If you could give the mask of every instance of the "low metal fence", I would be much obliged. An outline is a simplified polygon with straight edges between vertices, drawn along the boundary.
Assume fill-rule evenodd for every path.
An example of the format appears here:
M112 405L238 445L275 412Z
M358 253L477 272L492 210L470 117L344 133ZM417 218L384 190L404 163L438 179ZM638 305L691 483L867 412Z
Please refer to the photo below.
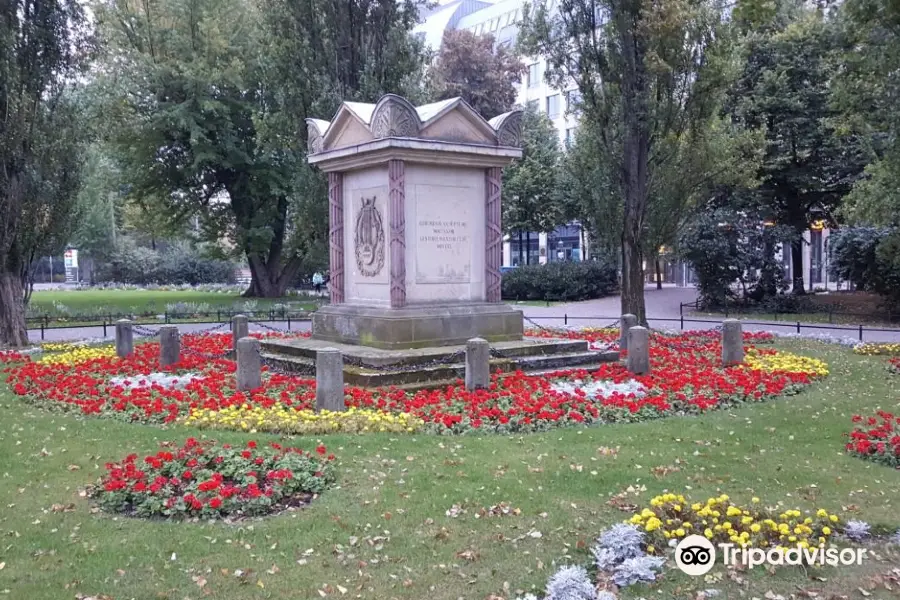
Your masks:
M144 315L137 316L125 313L111 313L104 315L70 315L65 317L66 321L61 321L59 317L44 315L27 317L26 321L29 331L40 331L41 340L45 339L46 331L56 329L72 329L102 327L104 337L107 337L109 329L114 329L116 321L123 319L132 320L135 324L150 325L163 325L177 323L198 324L230 324L235 315L245 315L250 322L266 328L274 329L264 323L286 323L286 331L290 331L294 323L309 321L314 311L281 309L274 309L244 311L238 310L221 310L189 313L167 312L161 314L162 318L154 318Z
M781 322L744 320L740 322L744 325L772 328L787 328L799 334L806 329L838 331L845 332L845 335L856 335L860 341L864 341L864 333L869 332L879 332L892 333L900 335L900 328L874 327L860 325L847 326L798 322ZM617 321L618 317L604 316L570 316L565 314L561 316L535 316L527 317L527 320L540 327L537 321L562 321L563 326L568 326L570 322L574 325L580 322L591 321ZM676 318L647 318L648 323L659 322L678 323L680 330L686 330L685 324L696 323L722 325L722 319L703 319L687 318L682 314Z
M729 306L707 309L700 306L698 301L680 304L680 314L684 314L686 310L690 312L697 311L704 311L712 313L720 313L727 317L749 314L772 314L775 321L784 320L793 323L796 317L805 315L810 316L815 315L828 317L828 324L835 324L835 318L845 317L849 319L863 318L868 319L873 319L887 323L894 323L900 316L888 309L884 314L874 315L870 313L836 310L831 306L825 307L821 310L806 312L790 312L765 309L761 307Z

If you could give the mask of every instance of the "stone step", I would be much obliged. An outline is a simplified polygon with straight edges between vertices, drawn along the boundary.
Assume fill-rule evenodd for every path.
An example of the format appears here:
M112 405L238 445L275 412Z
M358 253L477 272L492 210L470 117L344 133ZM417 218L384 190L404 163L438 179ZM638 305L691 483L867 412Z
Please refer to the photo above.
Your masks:
M465 346L453 346L395 351L390 351L356 346L350 351L344 351L345 363L361 366L385 367L391 365L425 365L444 359L465 349ZM584 352L588 351L588 342L581 340L530 338L524 341L491 343L491 347L500 351L504 357L511 358ZM318 349L335 345L322 341L306 339L302 340L261 340L261 348L264 352L313 359Z
M593 351L587 351L585 352L571 353L552 355L519 358L515 360L517 367L527 372L531 372L537 370L544 370L574 368L579 368L583 365L604 362L612 362L618 359L618 353L601 353Z
M407 390L432 389L450 385L465 376L464 360L458 358L447 364L423 364L402 366L398 369L387 367L376 368L345 364L344 371L345 384L369 388L388 387L392 386ZM571 368L585 369L596 368L603 363L618 360L618 352L599 352L587 351L523 357L495 357L490 360L490 368L492 372L500 371L507 372L521 369L527 373L550 372ZM285 371L306 377L315 377L315 361L308 357L261 352L263 362L274 365L277 370Z

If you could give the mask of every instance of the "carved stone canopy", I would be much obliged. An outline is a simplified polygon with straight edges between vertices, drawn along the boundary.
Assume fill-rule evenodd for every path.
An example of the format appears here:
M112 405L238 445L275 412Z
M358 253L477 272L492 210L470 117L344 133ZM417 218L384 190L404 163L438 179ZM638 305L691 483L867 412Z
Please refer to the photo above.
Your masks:
M519 148L521 135L521 111L511 111L487 121L459 97L417 107L401 97L393 94L387 94L374 104L343 102L332 120L307 119L309 154L315 154L359 146L372 141L394 138L499 147Z

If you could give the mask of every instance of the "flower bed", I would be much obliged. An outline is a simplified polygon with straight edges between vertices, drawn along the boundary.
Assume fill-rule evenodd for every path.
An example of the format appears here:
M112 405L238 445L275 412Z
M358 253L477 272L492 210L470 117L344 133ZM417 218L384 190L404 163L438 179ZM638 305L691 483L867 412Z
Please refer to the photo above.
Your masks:
M854 352L863 355L877 355L900 356L900 343L892 343L871 342L858 344L854 348Z
M900 357L896 358L891 358L888 363L888 370L895 374L900 374Z
M860 415L853 416L852 420L855 425L854 429L849 435L850 440L844 448L847 452L858 457L900 468L900 417L885 411L879 411L876 416L864 417Z
M582 565L567 565L560 568L549 578L543 595L527 594L516 600L616 600L618 589L637 584L650 584L658 580L668 559L677 564L670 552L683 539L693 535L705 536L713 545L730 544L744 548L821 548L832 546L835 534L841 533L846 540L858 542L870 536L869 525L860 521L848 521L845 525L837 515L820 508L812 514L793 509L771 512L761 506L759 498L753 498L750 506L739 506L725 494L699 502L693 502L682 494L667 493L654 498L628 521L603 530L590 548L592 567L589 571Z
M172 448L164 444L160 451L142 458L133 453L118 463L107 463L105 475L99 485L91 489L90 494L103 510L140 517L194 517L211 518L261 515L308 503L315 495L321 493L334 479L331 461L335 458L322 446L317 447L315 454L295 448L284 448L277 444L261 446L251 440L244 449L189 438L181 448Z
M728 495L712 497L701 503L693 502L682 495L667 493L651 499L650 506L635 514L629 521L646 532L651 549L669 547L671 539L677 541L692 534L703 535L714 544L732 543L741 547L785 547L798 545L802 547L824 546L839 522L839 517L822 509L813 514L804 513L799 510L789 510L771 514L760 507L758 498L754 498L750 506L740 506L731 501Z
M547 430L557 426L643 420L675 414L692 414L793 393L829 372L823 362L747 344L747 364L722 369L720 339L714 331L673 335L651 334L651 374L635 376L620 362L605 363L596 370L573 369L538 375L519 373L494 374L489 389L470 392L459 382L444 388L411 393L396 389L369 390L347 387L346 403L354 413L315 415L315 381L298 376L266 372L261 387L248 393L235 390L235 362L216 357L231 349L231 335L184 335L181 362L162 369L158 363L158 343L138 344L133 355L123 360L99 350L63 361L47 356L39 362L27 361L9 369L8 381L15 393L44 406L141 423L181 423L201 427L289 433L362 432L366 431L460 433L475 430L505 433ZM599 344L614 344L619 331L606 329L566 333ZM770 341L772 335L746 334L748 340Z

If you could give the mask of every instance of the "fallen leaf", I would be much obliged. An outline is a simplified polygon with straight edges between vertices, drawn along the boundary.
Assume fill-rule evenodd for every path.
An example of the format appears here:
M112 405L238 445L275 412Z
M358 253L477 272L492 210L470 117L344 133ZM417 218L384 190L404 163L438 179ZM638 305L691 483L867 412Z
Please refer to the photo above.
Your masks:
M470 549L465 550L457 552L455 557L471 562L475 562L478 557L478 553Z

